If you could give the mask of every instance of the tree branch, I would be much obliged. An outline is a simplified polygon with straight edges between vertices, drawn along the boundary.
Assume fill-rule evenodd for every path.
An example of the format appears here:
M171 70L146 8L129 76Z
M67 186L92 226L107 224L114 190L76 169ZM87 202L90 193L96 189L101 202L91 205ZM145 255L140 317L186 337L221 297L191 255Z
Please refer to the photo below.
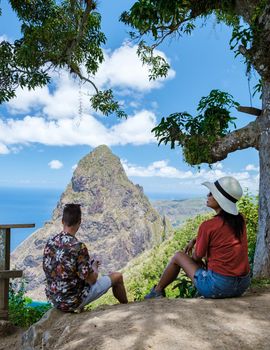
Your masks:
M256 116L260 116L262 112L262 110L257 108L244 106L240 106L236 109L240 112Z
M245 149L251 147L258 149L259 127L256 119L256 121L250 123L246 126L242 128L236 130L217 140L213 146L207 159L200 159L200 163L214 163L222 160L226 158L228 154L233 152L239 150ZM196 165L195 163L191 165Z
M159 46L165 39L168 36L172 34L175 30L170 30L166 33L161 35L161 36L156 43L151 46L152 51L153 50Z
M260 5L260 1L258 0L248 0L250 1L244 0L236 0L235 3L235 10L238 15L242 16L244 20L248 23L250 23L250 19L251 19L254 8L255 8Z
M97 94L99 91L97 87L93 81L83 76L80 71L75 71L72 73L75 73L80 79L89 83L93 86Z
M160 37L158 39L157 37L157 42L150 47L153 49L154 49L160 45L165 39L165 38L169 36L175 32L178 32L180 35L179 31L179 27L186 22L191 21L191 20L196 18L192 17L189 17L182 20L180 21L175 24L171 24L167 26L163 26L157 27L157 31L158 29L161 33Z
M76 36L71 42L69 46L66 51L66 57L68 63L70 60L70 58L75 48L82 38L84 34L84 28L87 21L90 13L94 8L95 7L93 1L91 0L87 0L86 3L87 5L84 11L80 24L78 28L78 32Z
M246 56L248 54L248 50L246 49L247 48L242 45L239 45L239 49L238 47L240 53L244 56Z
M193 17L197 17L208 12L215 10L222 9L224 6L224 1L220 0L216 0L210 1L206 0L200 1L199 2L196 0L192 0L190 1L191 3L192 9L191 13ZM230 2L233 3L233 1Z

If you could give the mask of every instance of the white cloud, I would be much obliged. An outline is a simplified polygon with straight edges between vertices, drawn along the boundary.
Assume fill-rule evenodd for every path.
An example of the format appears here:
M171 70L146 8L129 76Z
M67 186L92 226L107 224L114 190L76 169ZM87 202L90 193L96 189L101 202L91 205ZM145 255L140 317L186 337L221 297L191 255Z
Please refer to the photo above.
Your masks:
M0 154L6 154L10 153L10 151L5 144L0 143Z
M156 116L150 111L143 110L125 119L121 120L117 124L110 127L106 127L99 121L92 116L84 114L81 118L53 120L47 121L41 117L32 117L28 116L22 119L9 119L5 121L0 119L0 145L2 145L2 153L8 153L7 147L20 144L40 143L45 145L60 146L67 145L71 146L76 145L87 145L95 147L101 144L109 145L107 146L133 144L138 145L147 144L156 141L150 130L156 125Z
M100 67L95 78L98 85L102 87L107 86L125 89L125 88L138 91L148 91L162 86L162 82L167 79L171 79L175 77L175 70L170 69L167 77L149 81L149 70L147 66L142 64L141 60L138 58L137 51L138 47L137 45L133 46L125 42L121 47L111 52L105 52L105 61ZM162 51L155 50L155 54L164 57L168 62L168 59Z
M61 161L57 160L53 160L48 163L48 164L51 169L53 169L57 170L62 168L63 167L63 163Z
M218 162L213 164L213 169L223 169L223 166L221 162Z
M44 105L49 98L49 91L48 87L44 87L42 88L38 87L34 90L31 90L18 88L16 91L16 97L10 100L6 105L8 109L11 114L15 114L19 113L22 114L30 112L30 111L40 107Z
M54 74L54 78L53 80L54 88L51 92L47 86L33 90L23 89L19 88L16 92L16 97L7 103L8 110L12 114L19 114L34 113L50 119L64 119L76 117L79 113L80 105L80 101L83 106L87 106L89 111L90 104L89 99L83 88L80 92L79 83L71 78L67 72L63 71L58 74Z
M0 153L4 154L23 145L34 143L49 145L88 145L94 147L104 143L109 146L130 144L139 145L157 141L150 131L156 126L156 117L153 112L145 110L138 111L125 120L117 120L109 127L104 124L105 118L95 118L90 106L89 98L92 91L88 84L81 84L73 79L68 72L63 70L53 73L52 83L50 87L38 88L34 90L22 89L17 89L17 97L5 104L10 114L16 114L16 118L0 119ZM102 88L112 87L117 91L130 93L134 96L143 92L160 87L166 79L172 79L176 73L171 69L167 78L149 82L147 67L143 66L136 53L138 47L123 43L121 47L111 52L105 52L105 61L101 66L95 78L96 83ZM165 57L161 51L157 53Z
M257 167L253 164L248 164L245 168L246 171L259 171L259 167Z
M165 178L178 180L178 183L174 181L174 186L185 190L190 189L191 193L201 190L201 184L206 181L212 182L223 176L233 176L238 179L244 189L248 188L250 192L256 193L258 190L259 179L258 175L250 175L247 171L241 172L233 172L219 169L220 165L216 167L203 169L200 171L185 171L169 166L167 160L162 160L154 162L145 167L134 164L130 164L127 160L121 160L123 166L128 176L133 177L140 177L144 178L153 177Z
M125 160L121 160L123 166L128 176L149 177L155 177L176 178L183 179L188 178L192 176L192 172L190 171L185 172L177 169L168 165L168 161L164 160L154 162L149 165L150 166L145 167L139 166L132 164L129 163Z
M5 41L9 41L10 40L6 34L2 34L4 35L0 35L0 42Z
M135 109L140 107L140 103L137 101L131 101L130 103L130 107L135 108Z
M76 168L77 168L78 164L74 164L72 167L73 172Z
M48 87L38 88L34 90L22 89L17 89L16 94L17 96L11 100L6 104L10 113L15 114L37 113L37 108L39 111L39 115L51 119L64 119L77 117L81 108L83 113L94 112L91 108L89 100L94 91L91 85L84 83L80 85L79 81L74 79L66 70L52 73L52 83L53 89ZM167 78L158 79L155 81L149 81L148 76L148 68L142 64L136 53L138 46L131 46L124 42L121 47L111 52L105 52L105 59L93 80L100 89L109 88L113 88L115 92L130 94L136 92L140 93L161 87L165 80L174 78L175 72L171 68ZM156 52L165 58L165 56L161 51Z
M137 113L133 116L129 117L125 120L112 127L110 132L111 140L111 145L122 144L120 145L131 144L139 145L146 144L153 142L157 142L151 131L156 125L156 119L155 115L151 112L146 110L144 110Z

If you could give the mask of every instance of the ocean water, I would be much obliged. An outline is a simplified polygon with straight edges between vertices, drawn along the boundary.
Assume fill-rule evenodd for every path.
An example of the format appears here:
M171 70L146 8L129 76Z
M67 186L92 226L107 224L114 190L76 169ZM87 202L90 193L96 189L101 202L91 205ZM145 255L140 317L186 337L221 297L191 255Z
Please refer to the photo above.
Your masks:
M48 189L5 188L0 188L0 224L27 224L34 223L36 227L27 229L23 228L11 230L11 252L25 239L33 232L43 226L46 221L50 220L53 211L60 197L62 190Z
M36 227L27 229L24 228L11 230L11 252L24 240L32 233L43 226L46 221L50 220L54 208L55 208L63 190L50 189L8 188L0 188L0 224L29 224L34 223ZM188 198L184 196L172 194L146 193L147 197L152 201L159 200L171 200Z

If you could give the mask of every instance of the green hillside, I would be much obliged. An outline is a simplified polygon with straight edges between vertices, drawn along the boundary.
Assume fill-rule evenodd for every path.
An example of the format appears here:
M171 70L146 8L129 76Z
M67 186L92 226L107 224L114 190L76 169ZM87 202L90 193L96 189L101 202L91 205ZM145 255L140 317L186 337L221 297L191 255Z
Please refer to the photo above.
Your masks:
M167 218L175 229L179 228L185 221L191 217L211 211L210 209L206 207L206 198L194 198L196 199L172 200L160 200L152 202L153 207L158 211L160 215L168 217Z
M188 219L182 227L178 229L167 239L159 245L150 250L145 252L138 257L132 260L122 271L124 275L125 283L130 301L137 301L142 300L144 296L158 280L160 276L167 264L170 258L178 250L182 250L190 239L196 236L199 225L205 220L213 216L213 213L198 216ZM252 266L256 241L256 236L258 220L258 200L246 194L239 203L239 210L243 213L246 218L249 244L249 255L251 266ZM166 289L167 297L190 297L194 295L194 291L191 286L188 280L184 275L180 274L179 278L176 282ZM103 304L113 304L116 302L111 293L108 293L100 299L89 306L91 309Z

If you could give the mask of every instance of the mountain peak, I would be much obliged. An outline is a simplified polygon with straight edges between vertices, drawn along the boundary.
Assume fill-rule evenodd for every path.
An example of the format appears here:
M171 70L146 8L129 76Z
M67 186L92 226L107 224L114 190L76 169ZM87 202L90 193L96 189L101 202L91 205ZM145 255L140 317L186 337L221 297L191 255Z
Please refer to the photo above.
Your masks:
M71 181L73 190L76 192L88 191L97 184L103 184L107 183L111 186L120 182L124 182L129 181L126 175L123 167L119 158L113 154L109 148L105 145L101 145L96 148L91 152L81 159L74 173Z
M111 150L108 146L103 144L104 145L100 145L94 149L91 153L94 154L98 155L99 154L108 154L112 155L112 151Z
M20 269L24 269L24 275L29 282L27 288L31 291L30 296L36 300L40 299L44 288L42 283L44 276L42 269L42 256L45 243L49 237L61 231L62 227L61 219L64 205L68 203L77 203L81 205L82 213L82 223L77 235L78 239L84 242L88 247L91 257L97 257L102 261L103 272L117 270L125 266L133 257L161 242L164 238L164 232L171 229L151 205L140 186L133 184L126 175L119 158L113 154L107 146L103 145L95 149L80 160L71 180L61 197L53 213L52 220L25 240L13 253L13 263Z

